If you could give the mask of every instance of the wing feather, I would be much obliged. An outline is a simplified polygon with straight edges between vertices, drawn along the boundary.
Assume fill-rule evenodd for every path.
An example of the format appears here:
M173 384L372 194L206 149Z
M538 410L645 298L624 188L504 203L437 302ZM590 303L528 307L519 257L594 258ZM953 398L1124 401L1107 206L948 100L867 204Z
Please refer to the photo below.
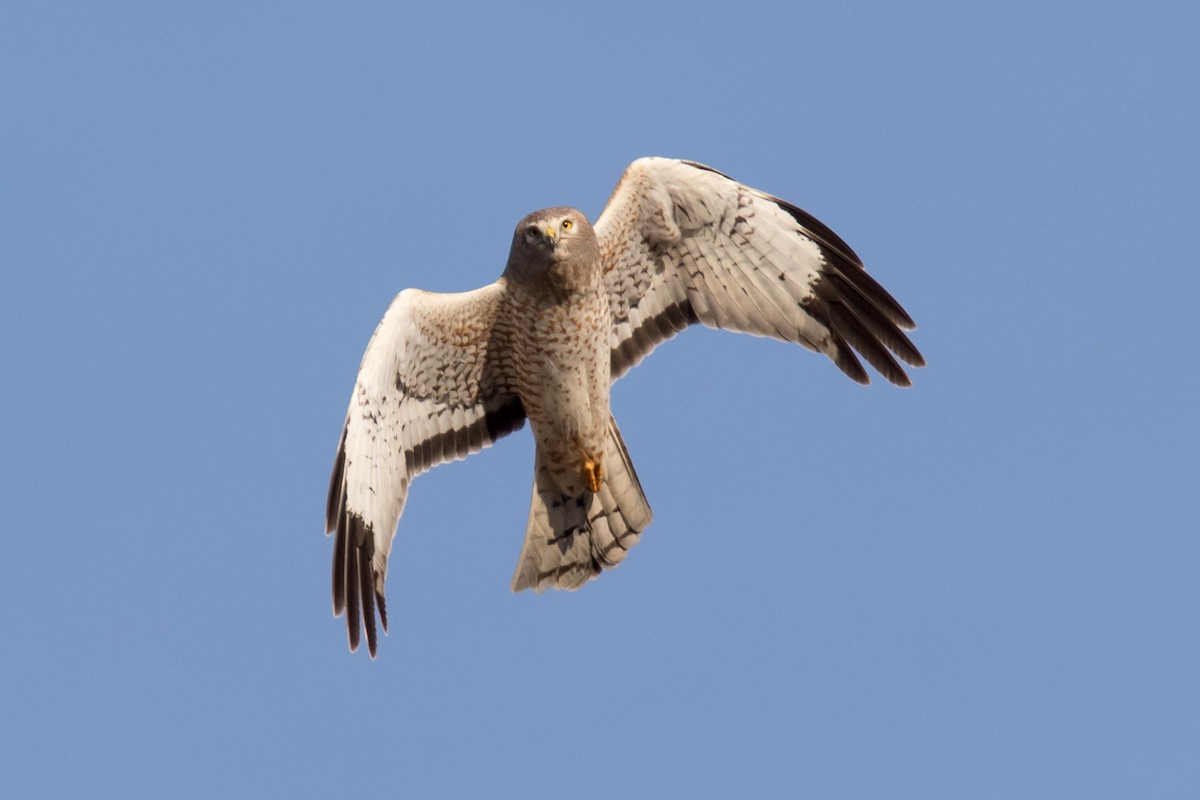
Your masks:
M622 376L661 342L694 323L794 342L827 355L848 377L866 384L869 379L854 350L891 383L907 386L910 382L900 362L923 367L924 359L903 330L916 327L910 316L864 268L856 253L831 229L798 207L739 183L704 165L672 159L642 158L627 169L594 227L599 239L614 322L611 340L613 380Z
M327 508L326 530L335 534L332 585L334 615L346 614L350 648L358 648L364 629L371 656L377 652L376 613L387 630L384 588L388 555L412 479L440 463L467 457L522 426L525 416L508 362L508 349L495 322L504 292L502 281L472 292L446 295L407 289L395 298L373 335L361 362L332 473Z

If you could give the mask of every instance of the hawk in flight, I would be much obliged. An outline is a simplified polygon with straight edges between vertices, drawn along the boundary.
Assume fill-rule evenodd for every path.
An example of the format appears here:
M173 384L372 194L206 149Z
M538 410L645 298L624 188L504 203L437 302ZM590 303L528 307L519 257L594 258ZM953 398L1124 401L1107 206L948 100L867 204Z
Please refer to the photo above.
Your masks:
M901 364L921 367L925 360L903 331L915 327L909 315L866 271L850 246L806 211L694 162L645 157L628 166L594 226L580 211L562 206L535 212L518 223L505 269L498 281L473 291L448 295L406 288L391 303L363 355L336 456L327 503L327 531L335 534L332 585L334 614L346 613L351 651L357 649L364 631L372 658L377 650L376 613L387 628L384 586L389 552L412 479L442 462L464 458L529 422L536 444L532 502L511 589L574 589L621 562L651 521L651 511L610 408L610 386L658 345L694 323L793 342L827 356L853 380L866 384L869 377L854 351L894 385L910 384Z

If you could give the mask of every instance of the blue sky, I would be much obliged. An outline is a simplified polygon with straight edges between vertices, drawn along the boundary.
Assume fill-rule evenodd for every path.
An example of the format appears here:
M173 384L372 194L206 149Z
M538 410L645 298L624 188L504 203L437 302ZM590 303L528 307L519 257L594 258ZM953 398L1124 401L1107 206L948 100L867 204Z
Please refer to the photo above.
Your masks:
M16 4L0 12L0 395L9 535L3 537L0 788L7 797L313 796L336 791L405 796L1196 797L1200 792L1200 632L1195 215L1200 208L1195 4L647 4L403 7L399 4ZM343 622L330 616L323 494L358 361L379 316L402 287L463 291L497 277L516 221L538 207L568 203L596 216L625 164L642 154L690 157L808 209L845 238L920 324L914 338L930 362L908 390L852 384L823 358L773 342L696 329L665 345L614 388L613 407L656 517L625 565L579 592L512 595L507 587L525 526L533 453L527 429L482 454L419 478L402 521L387 585L391 626L377 661L347 653Z

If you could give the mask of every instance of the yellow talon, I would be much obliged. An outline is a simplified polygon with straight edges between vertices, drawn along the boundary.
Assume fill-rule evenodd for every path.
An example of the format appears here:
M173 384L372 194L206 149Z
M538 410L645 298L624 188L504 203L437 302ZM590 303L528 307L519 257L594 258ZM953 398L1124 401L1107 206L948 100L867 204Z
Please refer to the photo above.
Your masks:
M590 459L585 459L583 466L584 477L590 491L594 493L599 491L604 477L602 468L599 462L594 461Z

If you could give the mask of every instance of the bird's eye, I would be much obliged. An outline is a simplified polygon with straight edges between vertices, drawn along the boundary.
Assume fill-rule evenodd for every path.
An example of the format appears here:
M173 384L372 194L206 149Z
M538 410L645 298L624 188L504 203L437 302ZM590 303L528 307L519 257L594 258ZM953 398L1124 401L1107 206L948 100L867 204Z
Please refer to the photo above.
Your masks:
M564 220L561 226L562 230L567 231L571 230L573 226L573 222L570 220Z
M536 226L528 226L525 232L525 237L529 242L535 241L538 237L538 231Z

